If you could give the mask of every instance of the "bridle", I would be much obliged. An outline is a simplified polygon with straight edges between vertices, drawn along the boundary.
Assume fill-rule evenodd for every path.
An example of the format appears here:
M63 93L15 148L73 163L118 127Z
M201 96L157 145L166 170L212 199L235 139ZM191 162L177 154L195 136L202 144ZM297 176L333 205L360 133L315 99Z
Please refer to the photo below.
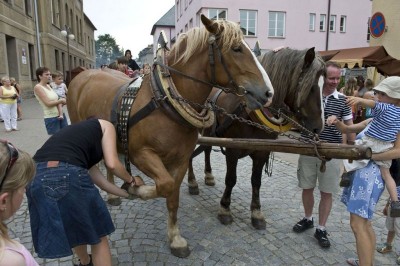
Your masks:
M168 69L168 70L193 81L204 84L208 86L218 88L227 93L232 93L240 97L245 95L249 92L242 86L237 84L233 78L223 58L221 51L219 47L216 43L216 41L219 37L211 33L208 39L209 49L209 61L211 69L211 78L210 82L202 80L196 78L188 75L172 67L165 64L158 60L153 63L162 67ZM232 88L223 87L216 83L216 69L215 71L216 63L215 65L216 59L219 61L223 67L225 72L229 79L229 83Z

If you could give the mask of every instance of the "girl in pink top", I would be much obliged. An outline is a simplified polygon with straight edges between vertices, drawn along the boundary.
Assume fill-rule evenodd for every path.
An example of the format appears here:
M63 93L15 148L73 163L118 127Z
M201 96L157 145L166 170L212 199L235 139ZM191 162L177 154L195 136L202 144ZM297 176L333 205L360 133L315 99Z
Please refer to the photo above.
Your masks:
M0 139L0 265L15 266L19 265L34 266L38 266L38 263L36 262L31 254L23 245L16 241L11 239L8 234L8 229L4 221L12 217L20 207L25 193L25 188L32 179L35 173L35 168L33 160L28 153L17 149L10 143Z

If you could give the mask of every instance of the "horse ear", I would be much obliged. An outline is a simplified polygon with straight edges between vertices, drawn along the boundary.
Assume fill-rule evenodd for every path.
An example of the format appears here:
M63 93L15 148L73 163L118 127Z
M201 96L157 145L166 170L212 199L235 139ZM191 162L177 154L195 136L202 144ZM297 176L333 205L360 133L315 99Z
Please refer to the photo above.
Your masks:
M308 67L311 66L312 63L315 58L315 47L313 47L309 49L306 53L304 61L303 69Z
M257 56L261 56L261 51L259 41L257 40L255 44L255 46L253 50L254 54Z
M202 13L201 16L201 20L203 24L210 33L217 35L218 33L218 24L213 21L209 19L205 16Z

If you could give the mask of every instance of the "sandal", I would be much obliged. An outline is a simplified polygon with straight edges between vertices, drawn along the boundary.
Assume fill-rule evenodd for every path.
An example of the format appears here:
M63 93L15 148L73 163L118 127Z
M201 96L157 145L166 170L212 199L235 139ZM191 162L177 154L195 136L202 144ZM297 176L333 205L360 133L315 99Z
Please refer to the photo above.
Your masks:
M350 258L346 260L347 263L352 266L359 266L359 260L354 258Z
M400 256L398 256L396 260L396 262L399 266L400 264Z
M381 253L383 254L388 253L392 251L392 245L390 245L387 243L382 243L376 246L378 247L376 248L377 252Z

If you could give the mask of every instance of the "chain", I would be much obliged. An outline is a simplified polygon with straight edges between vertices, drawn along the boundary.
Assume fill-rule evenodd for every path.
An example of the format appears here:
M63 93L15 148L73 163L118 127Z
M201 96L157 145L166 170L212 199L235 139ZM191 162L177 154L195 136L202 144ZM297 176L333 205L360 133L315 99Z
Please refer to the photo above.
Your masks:
M321 141L316 137L310 139L308 138L298 137L290 133L287 133L274 130L266 126L256 122L240 117L235 114L230 114L223 108L208 100L206 101L210 105L205 105L193 102L187 99L174 95L172 95L172 98L180 102L183 102L202 109L206 109L212 111L216 111L232 119L264 131L268 133L274 133L281 136L284 136L292 140L296 140L308 144L312 144L316 145ZM302 130L305 130L307 134L315 135L309 131L309 130L302 126L296 121L285 115L281 111L276 111L281 115L282 115L287 119L291 121L297 127Z

